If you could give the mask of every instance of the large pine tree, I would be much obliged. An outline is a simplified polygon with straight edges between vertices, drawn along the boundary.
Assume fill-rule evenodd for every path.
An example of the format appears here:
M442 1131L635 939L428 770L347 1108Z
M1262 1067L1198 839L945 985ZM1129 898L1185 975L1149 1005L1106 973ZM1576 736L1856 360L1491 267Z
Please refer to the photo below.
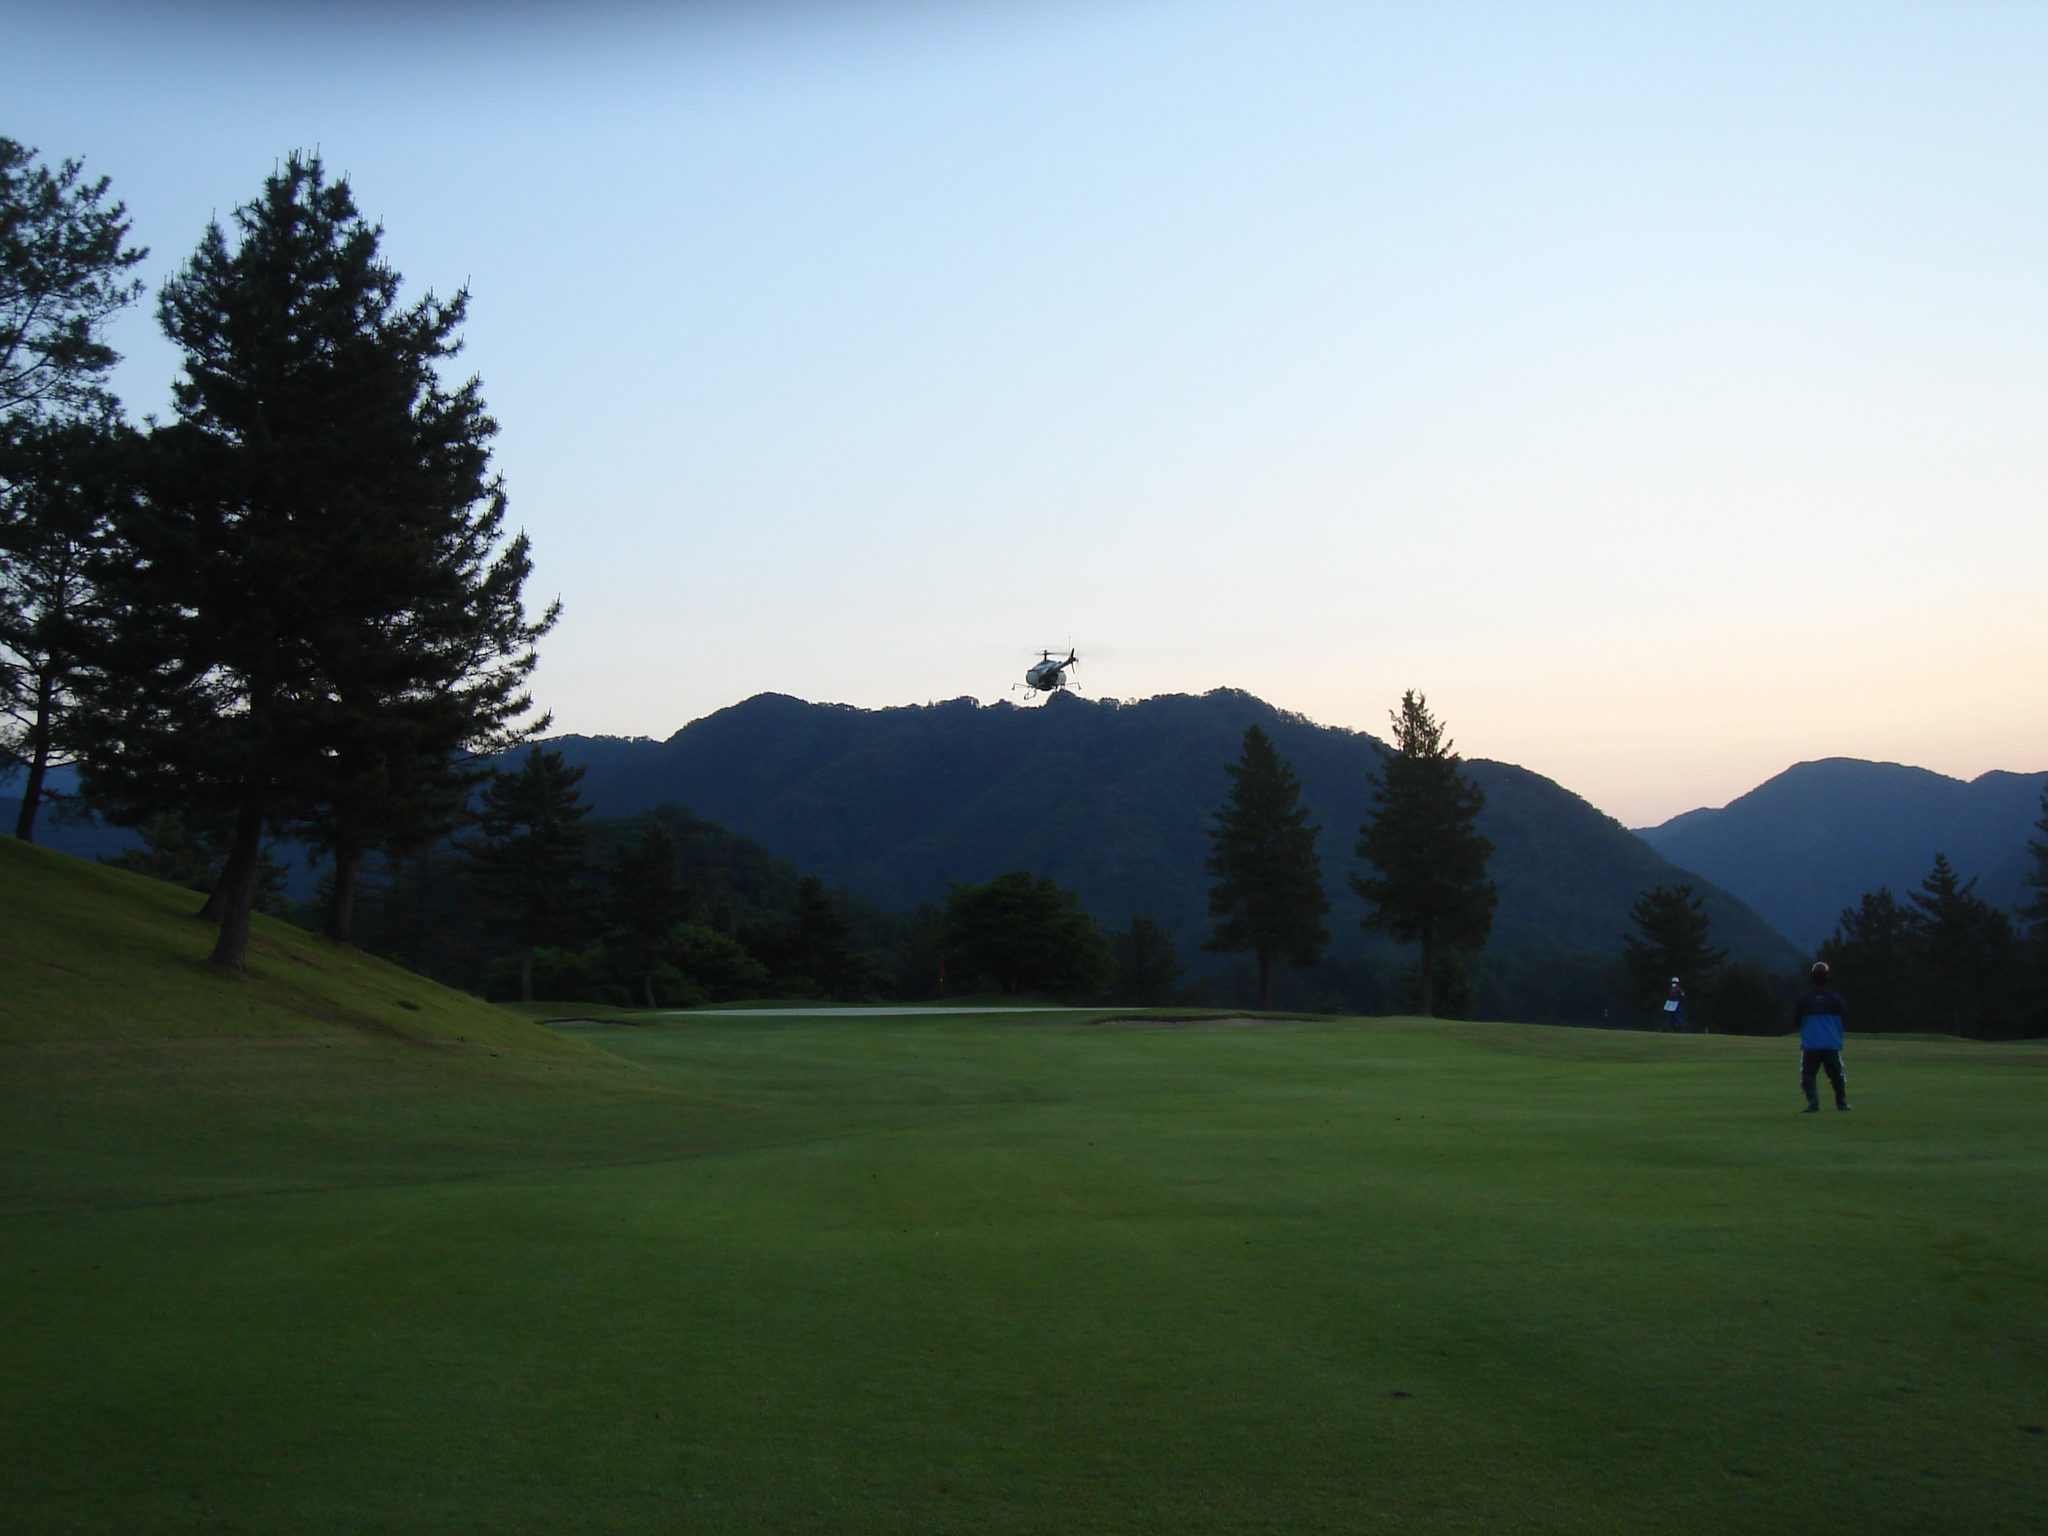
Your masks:
M1498 892L1485 873L1494 845L1476 831L1475 821L1484 804L1484 793L1460 772L1460 759L1419 693L1407 690L1400 711L1393 713L1394 750L1384 758L1374 791L1372 817L1361 826L1356 852L1373 873L1351 876L1351 887L1370 907L1362 926L1418 946L1420 1009L1424 1018L1434 1015L1437 954L1444 949L1481 949L1489 935Z
M257 857L266 825L311 822L337 853L336 892L344 913L360 848L397 832L416 834L421 797L448 799L448 761L455 752L500 749L517 737L536 642L555 612L529 623L520 600L530 561L524 536L503 541L504 494L487 465L491 424L474 380L450 390L436 370L455 350L466 299L399 301L400 278L380 256L381 230L360 217L345 181L329 182L318 159L293 155L234 217L236 240L213 224L185 269L163 288L158 318L185 355L174 420L153 432L140 508L120 520L121 556L102 565L103 584L125 612L91 670L95 730L83 762L88 795L127 819L173 810L233 829L227 862L209 909L222 925L214 961L242 966Z
M1710 921L1702 901L1689 883L1643 891L1632 905L1629 914L1637 932L1623 936L1623 962L1630 981L1630 1002L1646 1011L1659 1007L1672 977L1677 977L1687 992L1696 996L1709 991L1729 953L1713 945Z
M1960 1035L1989 1039L2021 1032L2016 943L2009 917L1975 894L1976 879L1962 880L1943 853L1937 853L1930 873L1910 896L1916 1001L1923 1018L1937 1028Z
M124 205L107 200L107 178L86 181L76 160L51 169L20 143L0 137L0 775L17 766L28 771L14 835L31 841L49 767L63 761L61 736L82 634L99 614L88 558L105 534L108 517L125 481L127 433L104 379L119 357L103 338L106 326L142 289L129 272L147 253L126 244L130 226Z
M1901 906L1887 887L1863 894L1857 906L1843 909L1833 934L1821 945L1816 958L1830 965L1832 985L1845 994L1857 1029L1876 1032L1914 1028L1915 958L1911 909Z
M135 435L109 416L91 420L45 421L0 432L0 771L15 765L27 771L13 835L32 842L50 769L70 762L67 726L75 702L74 684L93 635L114 618L93 572L109 541L113 514L129 490Z
M141 293L141 283L129 274L148 252L125 244L131 227L124 204L107 199L108 179L83 180L81 162L69 159L54 169L38 160L36 150L0 136L0 423L101 419L114 404L103 381L119 357L103 338L107 322Z
M1316 964L1330 938L1321 921L1329 908L1316 847L1319 827L1309 821L1309 809L1300 802L1300 783L1290 764L1280 758L1269 736L1256 723L1245 730L1239 762L1225 766L1232 785L1209 833L1213 847L1205 866L1215 881L1209 892L1209 913L1220 920L1204 948L1212 952L1251 951L1256 960L1259 1010L1271 1007L1271 968L1276 958L1303 968Z

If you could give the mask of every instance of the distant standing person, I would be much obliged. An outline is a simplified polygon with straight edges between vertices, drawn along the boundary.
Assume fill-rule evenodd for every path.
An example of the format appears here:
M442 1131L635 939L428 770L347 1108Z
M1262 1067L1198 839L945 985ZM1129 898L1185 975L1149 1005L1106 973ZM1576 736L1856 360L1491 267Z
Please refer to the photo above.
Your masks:
M1661 1029L1676 1032L1682 1032L1685 993L1677 976L1671 978L1666 998L1662 1005L1663 1017Z
M1846 1081L1841 1059L1844 1040L1845 1007L1841 996L1829 987L1830 969L1824 961L1811 967L1812 988L1795 1003L1794 1020L1801 1036L1801 1063L1800 1084L1807 1101L1803 1113L1817 1113L1820 1107L1816 1083L1816 1072L1824 1070L1834 1091L1837 1110L1846 1112L1852 1108L1846 1097Z

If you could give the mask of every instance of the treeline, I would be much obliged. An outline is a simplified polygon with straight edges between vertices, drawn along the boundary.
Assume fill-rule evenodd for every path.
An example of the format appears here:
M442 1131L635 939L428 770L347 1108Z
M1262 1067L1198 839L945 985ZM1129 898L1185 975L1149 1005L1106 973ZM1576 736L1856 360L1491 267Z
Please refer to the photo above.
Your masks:
M1818 951L1839 979L1851 1006L1851 1027L1858 1030L1940 1032L1987 1040L2048 1034L2048 793L2043 793L2040 841L2028 841L2035 862L2026 884L2033 894L2019 924L1975 894L1975 879L1964 881L1939 852L1928 875L1902 904L1887 887L1863 894L1857 906L1843 910L1834 932Z
M375 863L364 888L356 942L415 970L500 1000L586 1001L663 1009L763 997L848 1003L927 999L987 991L1135 1005L1182 1000L1180 964L1169 935L1142 918L1118 934L1103 934L1069 891L1022 871L951 889L946 903L900 916L836 891L752 843L678 807L663 805L638 818L594 819L577 785L585 772L545 748L533 748L491 770L454 836Z
M1213 832L1211 911L1221 917L1211 949L1253 951L1254 969L1238 985L1254 984L1262 1008L1270 1002L1272 960L1283 957L1295 970L1280 994L1290 1005L1337 1011L1607 1024L1613 1027L1778 1035L1791 1029L1791 1004L1808 983L1803 970L1775 974L1716 945L1706 904L1690 884L1654 887L1637 896L1619 958L1565 950L1493 956L1484 951L1495 897L1485 869L1492 846L1472 827L1483 801L1421 697L1410 692L1394 717L1394 741L1375 782L1372 817L1359 829L1358 855L1365 865L1349 882L1367 905L1363 925L1413 947L1413 961L1321 958L1327 939L1314 833L1292 772L1254 726ZM1990 1040L2048 1033L2048 793L2044 793L2028 888L2035 894L2020 926L1974 893L1939 853L1922 888L1901 905L1886 889L1866 894L1820 951L1850 1003L1853 1030L1942 1032Z
M2048 1035L2048 792L2043 795L2040 841L2028 841L2035 865L2026 882L2034 896L2018 922L1977 895L1939 852L1923 884L1901 904L1886 887L1870 893L1841 914L1836 930L1817 952L1847 1002L1852 1031L1942 1033L1989 1040ZM1773 977L1749 962L1732 962L1712 942L1709 920L1689 885L1646 891L1631 911L1636 931L1624 940L1622 1001L1630 1018L1662 1021L1662 1006L1674 977L1685 989L1684 1016L1689 1027L1744 1034L1779 1034L1789 1029L1789 1004L1808 985L1803 973Z
M17 836L32 838L50 766L74 763L85 802L115 825L150 826L220 854L203 913L220 926L213 961L240 969L264 879L265 837L282 831L325 851L333 870L323 927L338 940L350 937L359 870L370 850L425 846L448 832L482 773L478 760L544 728L524 688L557 610L526 613L527 539L506 532L506 492L490 465L491 421L475 379L450 383L441 371L457 353L467 294L409 300L344 181L329 181L318 158L292 155L224 226L210 223L192 257L158 292L157 322L183 355L169 420L129 425L104 380L116 357L101 336L108 318L139 296L126 211L72 161L52 169L14 141L0 140L0 637L9 757L27 771Z

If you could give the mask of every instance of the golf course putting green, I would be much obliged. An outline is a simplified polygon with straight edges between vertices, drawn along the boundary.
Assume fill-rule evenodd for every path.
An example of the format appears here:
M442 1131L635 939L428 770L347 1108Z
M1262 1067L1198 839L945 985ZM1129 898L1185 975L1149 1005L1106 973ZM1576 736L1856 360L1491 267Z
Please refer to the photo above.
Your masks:
M15 1015L1 1055L7 1181L0 1227L0 1530L32 1532L1840 1532L2039 1532L2048 1478L2047 1046L1851 1038L1852 1113L1800 1117L1790 1042L1392 1020L1111 1030L1064 1018L694 1018L555 1033L501 1014L490 1049L337 1021L213 1034L58 1030ZM133 916L160 991L213 985L178 936ZM417 986L421 1015L463 1007ZM270 932L277 976L302 966Z

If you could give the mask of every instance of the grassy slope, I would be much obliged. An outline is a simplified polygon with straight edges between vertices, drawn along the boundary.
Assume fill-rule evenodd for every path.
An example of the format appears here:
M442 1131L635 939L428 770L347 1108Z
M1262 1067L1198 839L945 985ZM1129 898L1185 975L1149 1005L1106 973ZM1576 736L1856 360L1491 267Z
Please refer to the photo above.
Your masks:
M204 964L214 931L193 918L201 898L182 888L0 837L0 907L7 924L0 946L0 1045L236 1037L312 1038L344 1031L443 1048L461 1042L554 1058L588 1057L587 1049L516 1021L502 1011L372 958L327 944L286 923L260 916L255 920L250 973L241 978Z
M2042 1047L1853 1041L1857 1115L1794 1116L1787 1043L1421 1023L1141 1029L983 1019L680 1021L557 1039L449 997L502 1033L496 1057L316 1019L255 1018L238 1035L199 1035L211 1014L308 970L273 958L247 993L195 970L174 897L113 885L71 913L6 905L8 1074L8 1163L36 1154L0 1227L1 1530L563 1532L2034 1531L2048 1457L2047 1345ZM16 1001L19 922L41 922L48 956L119 907L167 947L138 980L195 1001L121 1035L117 993L102 997L100 1035L25 1016ZM334 961L359 1011L399 979L308 946L308 959Z
M0 1210L180 1201L222 1194L425 1179L666 1155L696 1143L803 1133L807 1123L697 1091L566 1035L271 919L257 918L248 975L225 974L205 963L213 930L192 917L200 899L190 891L0 837Z

